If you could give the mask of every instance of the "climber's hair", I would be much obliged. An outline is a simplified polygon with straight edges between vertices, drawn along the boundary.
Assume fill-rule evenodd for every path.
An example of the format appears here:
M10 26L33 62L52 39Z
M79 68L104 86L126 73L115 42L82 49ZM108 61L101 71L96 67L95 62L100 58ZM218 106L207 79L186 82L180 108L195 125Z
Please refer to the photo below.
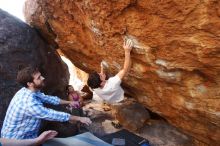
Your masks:
M18 71L17 75L17 79L16 79L18 83L20 83L22 86L27 87L28 87L27 83L29 82L33 82L33 78L34 80L33 75L34 75L39 72L38 68L36 67L29 66L27 67L26 67Z
M93 89L101 87L100 86L101 82L102 82L98 73L96 72L92 72L94 73L89 74L89 77L87 81L87 85L91 88Z

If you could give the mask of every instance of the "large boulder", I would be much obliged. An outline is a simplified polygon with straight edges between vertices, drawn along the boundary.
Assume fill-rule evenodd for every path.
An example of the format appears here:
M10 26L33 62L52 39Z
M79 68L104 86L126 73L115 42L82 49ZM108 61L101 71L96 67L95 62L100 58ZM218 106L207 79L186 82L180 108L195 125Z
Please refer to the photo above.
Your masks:
M167 121L201 142L212 145L219 145L220 133L220 94L219 94L220 82L220 1L216 0L193 0L189 1L183 0L122 0L118 1L98 0L74 0L55 1L53 0L26 0L25 13L27 22L40 30L41 34L46 37L51 44L58 44L63 53L78 67L88 72L92 70L99 70L101 60L105 60L109 67L108 71L112 74L116 74L123 65L124 53L122 46L123 38L129 37L134 40L135 46L132 52L133 65L128 76L124 81L124 87L129 90L130 94L146 107L156 113L167 119Z
M126 101L116 104L115 104L112 106L113 112L112 112L115 117L123 127L132 131L138 131L145 126L146 126L146 124L150 119L150 115L148 111L139 103L138 103L135 101L128 99Z
M62 61L58 54L56 53L55 48L46 43L39 35L35 30L17 18L12 16L6 12L0 9L0 95L1 99L0 106L0 128L3 122L6 111L9 103L13 96L21 87L16 82L16 77L18 70L26 66L31 65L39 67L43 75L46 79L46 86L45 90L47 94L59 95L62 97L65 87L68 83L69 76L66 65Z

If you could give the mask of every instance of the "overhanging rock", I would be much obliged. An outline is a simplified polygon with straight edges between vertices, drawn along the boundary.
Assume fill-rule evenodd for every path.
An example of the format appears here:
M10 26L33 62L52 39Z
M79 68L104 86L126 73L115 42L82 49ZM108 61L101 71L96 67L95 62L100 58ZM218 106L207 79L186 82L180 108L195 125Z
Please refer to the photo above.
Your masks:
M219 92L220 84L220 4L218 0L209 0L205 1L195 0L190 1L180 0L124 0L120 1L92 0L88 1L78 0L74 1L70 0L58 1L60 0L27 0L25 7L25 13L27 22L39 29L49 42L58 44L60 49L71 59L76 66L88 72L92 70L99 70L99 64L103 59L108 64L110 73L114 74L122 67L124 58L122 44L125 37L131 38L135 43L135 47L132 53L133 66L128 76L124 81L124 87L129 89L130 94L146 107L166 118L171 123L186 133L207 144L214 145L218 145L220 137L220 96Z

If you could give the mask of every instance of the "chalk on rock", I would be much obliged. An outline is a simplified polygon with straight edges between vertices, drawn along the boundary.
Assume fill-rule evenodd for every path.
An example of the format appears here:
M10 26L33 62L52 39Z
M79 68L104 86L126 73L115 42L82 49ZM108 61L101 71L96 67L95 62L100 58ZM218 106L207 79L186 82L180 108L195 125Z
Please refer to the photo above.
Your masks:
M124 41L129 40L127 39L132 40L133 46L134 49L135 47L135 52L137 52L139 54L144 54L151 49L150 46L147 46L141 43L137 40L138 39L131 35L127 35L125 36L124 37Z
M103 68L108 68L109 66L107 62L103 60L102 59L101 66L105 67Z

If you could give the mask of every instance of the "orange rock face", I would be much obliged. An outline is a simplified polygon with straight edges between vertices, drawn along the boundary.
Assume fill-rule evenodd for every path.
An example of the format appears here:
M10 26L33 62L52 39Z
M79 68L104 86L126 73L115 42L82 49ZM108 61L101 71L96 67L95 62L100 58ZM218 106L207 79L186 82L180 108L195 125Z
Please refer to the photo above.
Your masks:
M130 37L135 43L135 47L132 51L132 58L133 64L130 72L128 76L124 81L124 85L133 97L137 99L146 107L159 114L184 132L207 144L214 145L219 145L220 133L220 1L216 0L206 0L204 1L198 0L94 0L27 0L25 7L25 13L27 22L40 30L44 37L52 44L58 44L59 48L71 59L76 66L88 72L92 70L99 70L99 64L103 59L109 66L108 70L113 74L117 73L123 64L124 57L122 45L124 37Z

